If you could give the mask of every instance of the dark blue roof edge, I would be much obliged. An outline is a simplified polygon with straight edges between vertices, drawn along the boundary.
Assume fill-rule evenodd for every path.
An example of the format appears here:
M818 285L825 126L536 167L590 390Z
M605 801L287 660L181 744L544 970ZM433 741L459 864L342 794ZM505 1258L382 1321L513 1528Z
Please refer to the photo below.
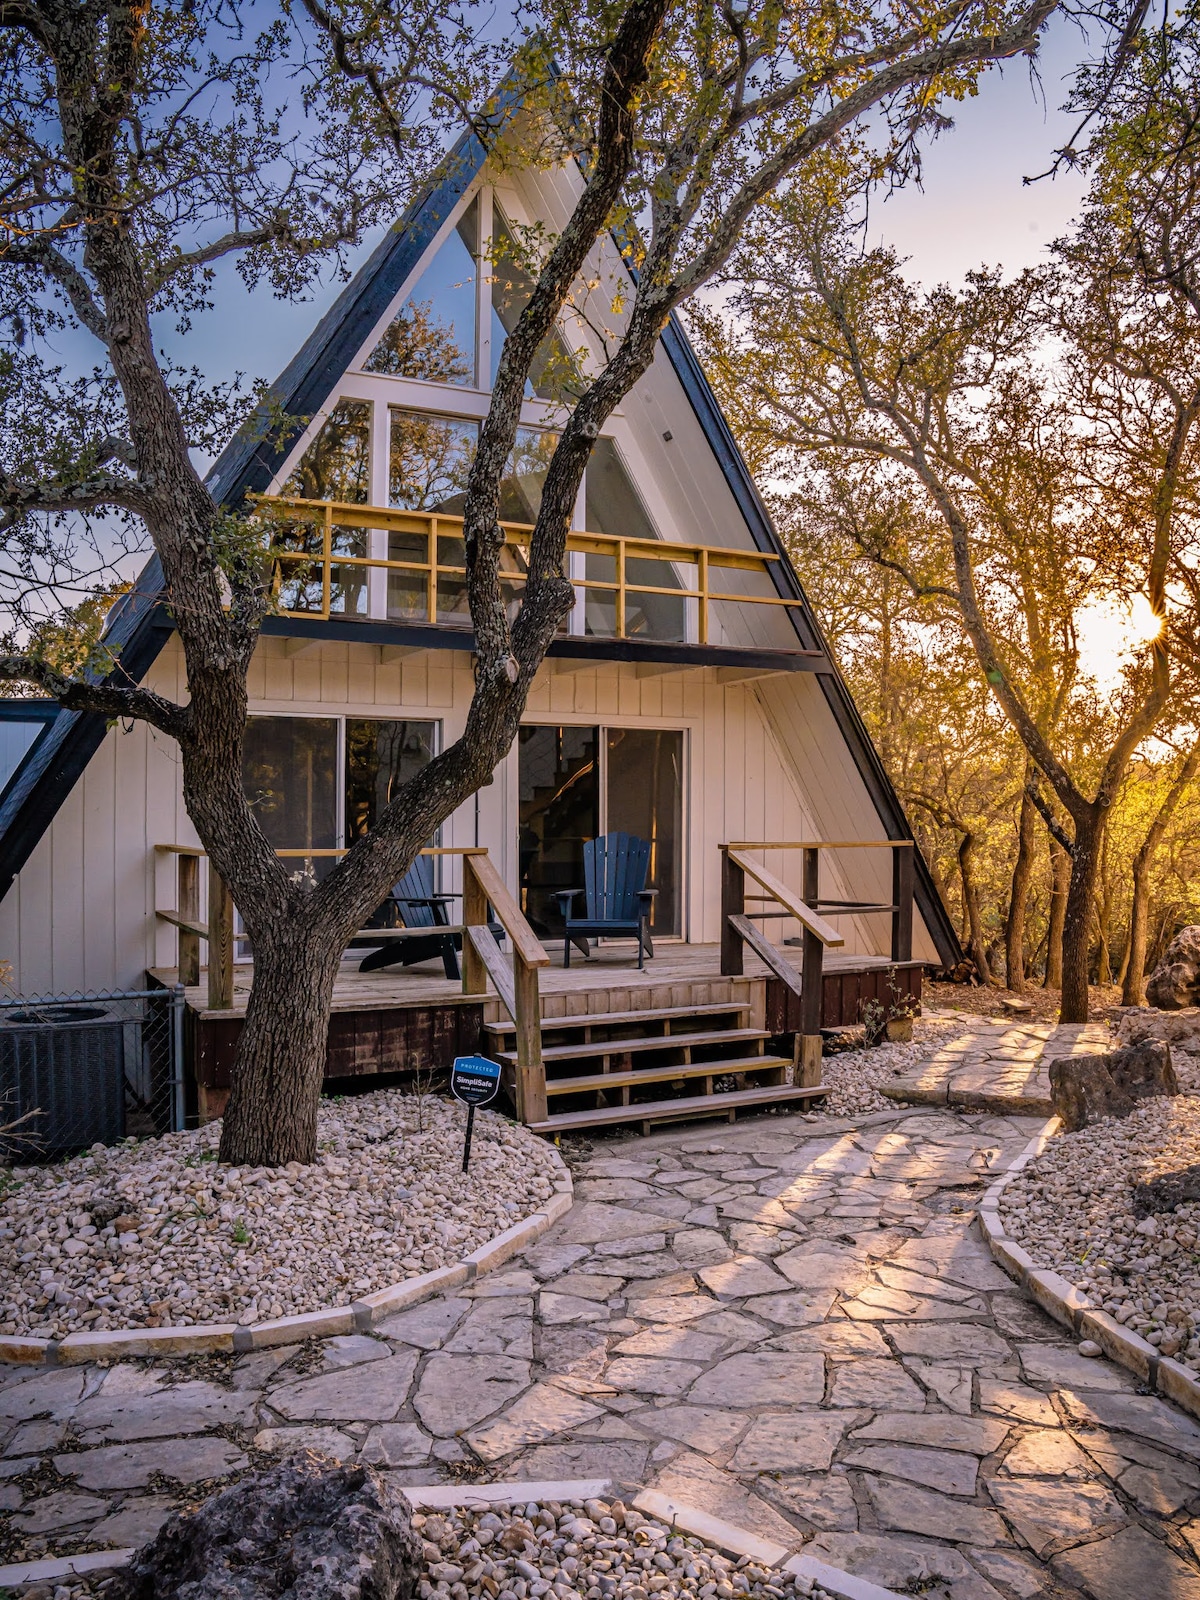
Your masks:
M823 650L834 669L820 674L817 679L889 838L914 840L916 901L944 964L949 967L962 959L961 943L902 805L804 591L789 554L764 503L680 319L673 313L662 335L662 343L758 548L781 557L771 568L778 590L803 602L801 608L787 608L803 648Z
M434 177L339 295L271 389L272 401L291 417L319 410L447 217L476 178L487 156L479 137L468 132L455 143ZM35 743L0 798L0 899L4 896L105 737L107 720L91 713L62 712ZM780 556L775 584L803 602L800 613L788 609L803 647L828 651L821 629L681 322L672 314L661 341L758 548ZM907 817L840 672L819 675L820 685L890 838L914 838ZM162 570L152 557L133 590L114 606L105 631L108 642L120 648L122 673L139 682L154 663L170 634L155 617ZM205 479L219 503L236 504L248 493L266 489L295 439L264 436L261 419L252 418L223 452ZM957 935L919 847L916 878L917 903L946 965L962 957Z
M290 417L314 413L324 402L438 230L475 179L487 155L477 135L467 132L455 143L432 178L337 297L271 389L272 402ZM33 744L0 796L0 900L9 889L104 739L108 723L100 714L63 711ZM162 573L157 557L152 557L140 574L133 590L114 605L105 624L105 642L120 649L121 670L133 681L144 679L169 637L156 613L162 590ZM247 493L264 490L294 443L294 437L264 436L261 413L241 429L207 474L206 482L218 503L237 506ZM497 114L505 111L509 98L501 95Z

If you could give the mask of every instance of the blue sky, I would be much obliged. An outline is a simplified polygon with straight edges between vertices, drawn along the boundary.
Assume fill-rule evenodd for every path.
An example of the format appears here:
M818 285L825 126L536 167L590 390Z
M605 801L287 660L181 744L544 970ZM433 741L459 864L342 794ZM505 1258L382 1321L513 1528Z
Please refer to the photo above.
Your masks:
M1042 87L1031 84L1028 64L1023 59L987 73L979 97L952 108L956 126L932 145L926 155L923 184L876 201L871 212L871 238L891 243L909 262L909 270L924 282L957 281L972 267L986 262L1015 272L1043 257L1048 244L1068 224L1084 188L1081 179L1072 173L1025 187L1022 178L1044 170L1075 124L1058 110L1067 94L1066 77L1084 49L1078 29L1060 20L1044 36L1040 54ZM163 326L164 343L179 359L199 364L212 378L225 379L240 369L252 378L275 379L338 291L339 284L328 280L309 302L280 304L264 288L249 296L230 267L221 271L217 313L202 319L186 342L172 338ZM355 259L362 258L375 241L373 237Z
M1047 246L1069 223L1086 188L1082 176L1069 172L1026 186L1022 180L1049 168L1053 151L1067 142L1078 121L1060 111L1069 89L1069 74L1088 49L1077 27L1059 18L1043 37L1039 56L1040 86L1031 81L1028 61L1014 61L987 73L977 98L952 108L955 127L927 149L922 188L910 187L874 205L871 242L886 241L908 258L910 272L925 283L960 280L966 271L979 264L1000 265L1013 273L1044 258Z

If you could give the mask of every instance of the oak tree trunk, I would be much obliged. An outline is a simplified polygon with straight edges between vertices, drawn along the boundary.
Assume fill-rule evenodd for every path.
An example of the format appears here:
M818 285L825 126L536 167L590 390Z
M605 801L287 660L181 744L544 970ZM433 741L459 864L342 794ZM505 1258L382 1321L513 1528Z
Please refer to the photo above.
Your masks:
M1051 884L1047 936L1047 951L1044 987L1048 989L1061 989L1063 970L1063 933L1071 868L1071 858L1058 842L1050 838Z
M1089 964L1090 934L1106 814L1093 808L1075 817L1074 853L1071 860L1062 936L1062 976L1060 1010L1060 1022L1081 1023L1088 1021L1089 1001Z
M254 944L254 978L239 1043L232 1090L223 1121L218 1158L224 1163L268 1166L314 1162L317 1154L317 1112L326 1061L328 1028L333 989L341 948L315 936L309 927L292 925L274 929Z
M974 833L966 831L959 846L958 857L964 906L969 934L968 939L969 952L978 972L981 982L987 984L993 981L984 940L977 888L973 876L973 855L975 840Z
M1122 1006L1142 1006L1145 1002L1145 978L1149 925L1149 861L1140 850L1133 864L1131 913L1122 990Z
M1035 809L1026 787L1023 791L1019 813L1017 854L1014 866L1005 932L1006 978L1008 990L1018 993L1025 992L1025 934L1028 898L1033 866L1035 831Z

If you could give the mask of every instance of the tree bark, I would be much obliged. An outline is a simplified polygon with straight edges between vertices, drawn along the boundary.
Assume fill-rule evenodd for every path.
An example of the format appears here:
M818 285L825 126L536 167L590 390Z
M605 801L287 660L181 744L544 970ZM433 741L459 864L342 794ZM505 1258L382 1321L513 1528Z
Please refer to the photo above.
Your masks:
M1140 1006L1145 1004L1145 982L1149 916L1149 877L1153 859L1182 797L1194 779L1200 763L1200 741L1196 742L1188 753L1145 837L1134 859L1132 870L1132 895L1129 933L1122 982L1122 1006Z
M231 1094L224 1114L219 1151L221 1162L272 1167L294 1162L309 1164L317 1158L317 1113L326 1059L329 1016L341 948L331 951L328 939L314 938L311 928L293 925L274 930L254 947L254 979L240 1038Z
M1071 862L1062 933L1062 970L1060 1021L1064 1023L1085 1023L1088 1019L1090 934L1102 842L1107 812L1093 805L1076 816L1074 852Z
M1035 810L1026 783L1023 787L1018 820L1018 847L1014 866L1005 932L1006 978L1008 990L1021 994L1026 990L1025 959L1025 933L1030 882L1032 877L1035 840Z
M969 934L968 942L970 955L975 964L981 981L986 984L993 983L982 927L977 888L973 875L974 834L969 830L964 832L958 851L958 857L964 906Z
M1051 882L1047 937L1046 969L1043 988L1060 990L1062 986L1063 970L1063 934L1072 858L1052 836L1049 843L1051 867Z

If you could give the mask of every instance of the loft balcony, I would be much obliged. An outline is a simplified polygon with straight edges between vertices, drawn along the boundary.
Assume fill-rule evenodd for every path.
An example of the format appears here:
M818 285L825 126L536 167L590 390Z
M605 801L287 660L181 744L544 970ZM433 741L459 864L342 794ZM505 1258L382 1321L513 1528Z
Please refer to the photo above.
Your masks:
M549 654L557 658L614 659L788 671L831 671L823 651L801 649L789 612L801 610L803 602L789 592L781 558L772 552L574 531L567 537L566 566L577 600ZM267 528L267 546L277 610L263 631L303 637L353 639L410 648L472 649L462 519L450 515L281 496L261 496L255 504ZM532 525L504 522L501 581L514 617L524 589Z

